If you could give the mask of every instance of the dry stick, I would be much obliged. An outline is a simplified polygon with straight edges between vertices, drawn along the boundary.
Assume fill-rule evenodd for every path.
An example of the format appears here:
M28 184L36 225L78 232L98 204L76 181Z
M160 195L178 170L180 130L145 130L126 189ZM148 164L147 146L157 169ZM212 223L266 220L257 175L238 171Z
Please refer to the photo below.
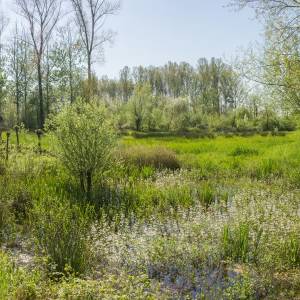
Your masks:
M10 132L7 132L6 135L6 161L8 161L9 157L9 144Z

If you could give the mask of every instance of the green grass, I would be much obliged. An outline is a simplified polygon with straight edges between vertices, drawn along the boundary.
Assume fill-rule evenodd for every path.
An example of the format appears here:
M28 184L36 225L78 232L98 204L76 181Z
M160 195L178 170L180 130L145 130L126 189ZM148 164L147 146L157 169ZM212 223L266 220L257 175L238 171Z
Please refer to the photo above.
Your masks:
M296 162L300 163L300 158L298 154L298 150L300 146L300 131L296 131L283 136L274 136L270 135L265 137L258 135L247 137L243 137L235 136L230 139L222 136L212 139L206 138L192 139L181 137L137 138L126 136L121 139L122 143L127 146L142 146L157 147L162 146L173 150L186 165L189 165L191 159L200 165L206 162L214 162L215 164L228 165L236 159L232 156L239 156L240 161L246 164L250 162L255 162L267 159L290 159ZM30 133L20 132L20 141L21 147L36 147L38 142L37 137L34 133ZM46 135L42 137L42 148L48 151L51 147L51 141ZM15 134L12 133L10 141L12 146L16 144ZM232 155L238 153L240 149L240 155Z
M203 170L205 174L215 176L220 173L226 176L231 175L242 176L240 175L250 176L254 174L254 177L265 178L274 172L275 176L290 175L291 168L300 171L300 157L299 153L300 145L300 131L296 131L283 136L274 136L270 135L265 137L258 135L250 137L241 137L237 136L230 138L222 137L218 137L214 139L195 139L181 138L177 137L136 139L132 137L123 137L123 143L129 147L140 145L152 147L161 146L171 149L176 153L185 168L198 168Z
M300 294L299 188L300 184L300 130L283 136L260 136L242 137L238 136L194 139L179 137L150 137L146 138L120 137L118 150L124 158L103 178L95 180L92 201L88 202L80 192L79 181L67 172L54 154L52 141L45 135L42 139L42 154L37 151L37 136L31 133L20 133L20 150L15 147L15 134L11 135L9 162L0 160L0 241L3 246L11 247L20 240L25 241L29 250L41 263L32 268L39 271L33 277L10 258L16 256L5 250L5 254L0 253L0 298L8 295L19 295L16 299L84 299L114 299L113 295L119 295L115 299L189 299L196 294L199 299L242 299L264 298L271 299L292 299ZM1 154L4 158L5 143L1 143ZM87 209L91 209L93 213L87 214Z

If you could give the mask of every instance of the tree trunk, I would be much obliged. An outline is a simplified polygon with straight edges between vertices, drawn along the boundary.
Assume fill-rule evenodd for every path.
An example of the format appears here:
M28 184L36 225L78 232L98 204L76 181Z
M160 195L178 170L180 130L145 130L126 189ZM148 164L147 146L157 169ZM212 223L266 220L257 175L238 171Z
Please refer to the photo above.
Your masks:
M25 81L24 94L24 122L27 128L28 125L27 118L27 77L25 77Z
M9 157L9 142L10 134L11 133L7 132L6 137L6 161L8 161Z
M90 100L91 95L92 97L92 75L91 60L91 56L89 53L87 58L88 64L88 94L87 97L89 102Z
M39 99L39 126L41 130L43 128L45 119L44 114L44 107L43 94L42 77L41 61L39 58L37 69L38 67L38 81Z
M17 148L18 150L20 146L19 137L19 127L17 126L15 127L16 137L17 144Z
M79 177L80 180L80 184L81 190L84 194L85 192L85 188L84 179L84 175L82 174L80 174L80 179Z
M69 81L70 97L70 102L73 103L74 101L73 83L73 76L72 59L72 51L70 46L69 49Z
M88 80L89 86L90 86L92 78L92 74L91 63L91 57L89 53L87 58L88 64Z
M17 119L17 124L19 127L20 123L20 105L19 92L18 90L19 88L17 83L16 99L16 103Z
M49 115L50 111L49 95L49 70L47 70L46 83L46 115Z
M138 131L139 132L141 128L141 122L140 118L137 118L136 121L136 131Z

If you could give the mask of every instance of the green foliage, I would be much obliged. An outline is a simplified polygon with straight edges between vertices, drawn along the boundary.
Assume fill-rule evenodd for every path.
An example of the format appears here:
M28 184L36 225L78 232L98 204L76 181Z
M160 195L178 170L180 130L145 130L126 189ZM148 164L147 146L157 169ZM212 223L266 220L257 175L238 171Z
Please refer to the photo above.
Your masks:
M294 119L286 117L287 118L283 118L279 120L279 127L278 129L282 131L292 131L296 130L297 126L297 125Z
M299 178L296 166L300 163L299 154L299 131L282 136L258 136L244 137L234 136L230 139L220 136L213 139L189 139L181 137L151 137L135 139L131 136L124 137L119 152L127 151L131 158L140 146L146 152L162 147L176 155L176 160L180 162L181 168L174 170L149 166L138 166L130 160L116 168L110 175L94 181L93 209L84 207L76 181L69 177L60 160L51 154L49 136L44 136L44 151L40 156L35 153L32 146L36 144L36 136L27 133L22 136L24 146L19 153L13 149L16 142L12 136L11 161L5 166L5 174L0 177L0 202L5 204L5 217L11 216L6 222L13 231L5 230L7 236L16 237L11 244L5 237L3 249L13 256L14 261L9 294L18 299L34 298L43 299L86 298L103 299L124 298L177 299L184 298L238 299L261 298L279 295L285 299L293 298L300 291L299 254L299 191L294 188ZM36 244L36 255L47 256L46 264L35 264L34 254L31 250L31 236ZM30 271L20 271L23 264L31 270L40 270L41 278L32 277ZM30 254L31 260L23 260L24 252ZM29 228L27 220L29 215L32 222ZM16 245L12 251L5 250Z
M50 266L53 272L64 273L73 272L80 275L89 269L91 256L88 241L88 236L90 229L90 224L92 216L90 208L83 210L79 207L75 205L71 205L66 199L56 198L47 198L35 203L32 213L32 221L33 231L37 246L41 253L48 257Z
M105 172L111 167L113 159L113 151L116 139L116 135L113 127L107 116L107 112L105 108L93 102L86 103L78 99L75 103L64 109L50 122L49 127L55 127L54 134L58 144L58 154L63 164L70 172L73 175L80 180L82 190L86 192L89 198L91 198L93 179L95 175L103 177Z
M137 85L134 90L133 95L129 102L129 104L131 115L132 121L136 130L139 131L145 126L145 120L147 117L150 118L152 107L153 97L152 97L150 85ZM151 122L150 119L149 122Z
M128 300L133 299L142 300L146 299L147 300L161 299L166 300L171 296L170 292L164 290L160 284L151 282L151 280L145 274L131 275L122 273L117 275L104 276L101 281L91 280L85 280L75 279L66 281L58 288L56 293L52 297L56 299L82 299L105 300L117 300L121 299Z

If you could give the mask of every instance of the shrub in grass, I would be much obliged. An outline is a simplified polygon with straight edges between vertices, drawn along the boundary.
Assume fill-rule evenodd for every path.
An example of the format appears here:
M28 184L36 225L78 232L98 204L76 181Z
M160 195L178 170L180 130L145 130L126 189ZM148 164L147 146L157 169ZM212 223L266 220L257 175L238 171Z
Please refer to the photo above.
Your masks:
M269 109L266 109L264 113L262 115L259 121L259 126L262 131L271 131L279 127L279 121L278 117L275 112Z
M234 133L229 132L225 132L224 135L226 138L233 138L235 136Z
M260 132L260 134L262 137L266 137L269 136L269 132L267 131L263 132Z
M72 175L79 179L82 191L86 193L89 200L91 200L93 181L95 176L104 177L104 173L111 168L113 160L113 150L116 140L116 133L107 115L107 111L104 107L92 102L87 103L78 99L75 103L67 107L49 123L49 127L55 127L54 133L56 137L58 145L58 154L61 160L64 165Z
M297 126L296 122L294 122L296 121L290 118L286 117L279 120L279 125L278 129L281 131L292 131L296 130Z
M90 254L88 242L88 235L90 227L91 209L81 210L78 206L72 205L65 199L53 198L55 199L45 199L35 204L32 214L34 235L38 249L49 258L49 264L53 267L55 272L62 273L71 268L72 272L79 274L84 273L89 266Z
M163 147L152 147L137 146L131 147L126 149L121 152L121 156L125 162L125 163L130 164L134 164L140 168L147 167L153 167L157 169L165 169L176 170L180 168L180 163L175 154L172 150L167 149Z
M234 156L248 156L257 155L259 154L258 150L252 148L240 147L241 146L237 147L232 151L231 155Z

